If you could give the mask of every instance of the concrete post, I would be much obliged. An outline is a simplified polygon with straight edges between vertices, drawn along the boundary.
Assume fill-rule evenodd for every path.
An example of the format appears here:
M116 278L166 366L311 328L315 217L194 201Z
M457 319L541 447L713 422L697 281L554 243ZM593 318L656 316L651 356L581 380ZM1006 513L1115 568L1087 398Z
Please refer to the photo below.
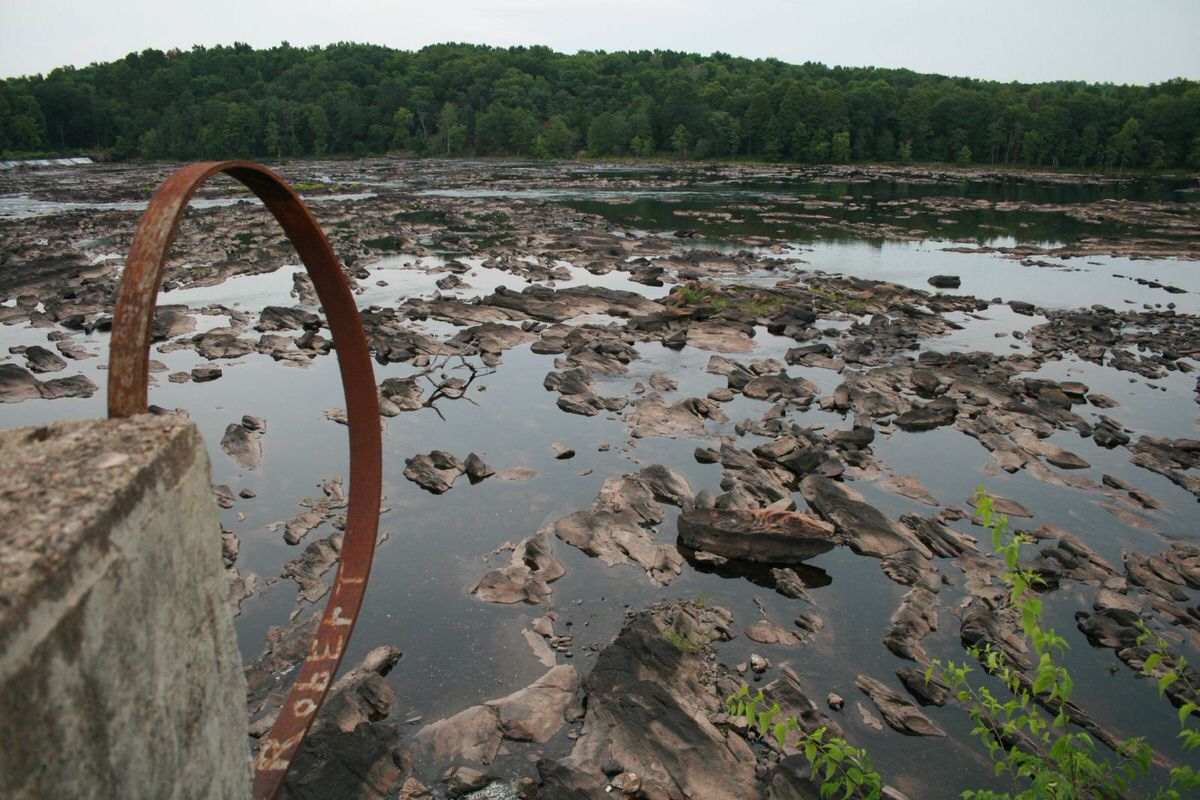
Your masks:
M196 427L184 417L142 415L126 419L69 422L0 432L0 798L248 798L251 776L245 713L246 686L227 601L228 587L222 563L220 528L212 495L208 456Z

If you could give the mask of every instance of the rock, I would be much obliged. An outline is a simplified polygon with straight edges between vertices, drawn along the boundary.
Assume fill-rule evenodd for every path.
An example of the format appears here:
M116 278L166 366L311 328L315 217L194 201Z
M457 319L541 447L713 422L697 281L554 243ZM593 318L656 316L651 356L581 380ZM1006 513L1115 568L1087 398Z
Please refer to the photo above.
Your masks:
M806 589L806 585L794 569L786 568L773 568L770 573L775 582L775 590L786 597L811 601Z
M1055 450L1046 456L1046 460L1050 463L1063 469L1085 469L1091 466L1089 463L1077 455L1061 448L1055 448Z
M388 716L394 697L391 689L382 678L402 656L394 647L382 646L373 650L331 687L326 702L297 753L285 780L284 795L309 800L331 797L351 797L378 800L394 795L400 788L411 768L412 761L395 726L381 721ZM283 697L273 693L274 702L281 705Z
M332 797L351 797L363 800L384 800L398 791L411 765L399 732L394 725L382 722L370 723L364 722L348 733L330 725L310 732L300 747L284 782L284 795L299 800L319 800Z
M855 708L863 725L878 732L882 732L884 728L883 723L860 702L856 701Z
M838 694L831 692L827 696L827 704L829 708L836 711L840 711L844 706L844 699Z
M775 644L783 646L793 646L799 642L799 638L787 629L765 620L761 620L746 627L744 633L752 641L763 644Z
M62 378L58 378L43 382L39 387L42 397L49 400L62 398L91 397L99 388L85 376L78 375Z
M1017 502L1009 498L998 495L990 495L992 499L994 512L1007 515L1011 517L1028 518L1032 518L1034 515ZM973 508L977 505L977 501L974 494L966 499L967 504Z
M494 776L473 768L459 765L453 768L447 773L445 780L447 787L448 797L455 798L463 796L482 789L494 780Z
M285 522L284 541L289 544L297 544L307 533L340 513L346 507L347 503L342 484L342 478L338 476L322 482L323 497L318 498L310 497L305 498L298 504L305 509Z
M943 275L934 275L927 280L928 284L936 288L945 288L956 289L961 287L961 280L959 276Z
M549 584L565 575L565 570L554 554L552 542L546 529L525 539L514 548L510 566L488 571L470 592L478 598L486 602L509 604L520 602L536 604L546 600L551 593Z
M910 498L931 506L940 506L939 502L915 476L897 476L893 475L879 482L880 487L899 495Z
M464 463L466 475L471 483L475 484L495 474L494 470L488 465L483 460L480 456L474 453L470 453Z
M229 509L234 507L235 501L231 488L227 485L222 484L213 486L213 491L214 497L218 506L225 509Z
M810 475L801 480L801 491L805 499L822 517L836 525L838 543L844 543L860 554L881 557L911 549L928 558L931 553L912 532L889 519L845 486L819 475Z
M753 330L742 326L713 320L694 323L687 327L686 342L688 346L710 351L729 353L746 353L756 347L751 337Z
M884 638L884 644L893 653L899 657L912 660L922 664L929 664L929 659L919 642L938 627L937 611L938 605L937 595L925 588L915 588L908 591L902 599L900 608L891 617L888 631Z
M1033 316L1037 309L1032 303L1014 300L1008 302L1009 307L1016 313L1028 316Z
M561 460L572 459L576 454L575 450L562 443L557 441L551 444L551 449L554 454L556 459Z
M240 468L248 470L258 470L261 465L262 453L262 447L260 437L249 430L242 424L229 424L220 443L221 448Z
M41 382L37 379L27 370L14 364L0 364L0 402L9 403L16 403L28 399L37 399L43 397L40 388Z
M883 557L881 566L884 573L892 580L906 586L916 586L934 593L938 591L941 580L940 574L930 559L910 549Z
M830 735L841 737L843 732L839 722L823 710L804 690L799 675L790 667L785 665L780 667L780 676L763 688L764 695L780 705L782 718L796 717L801 732L810 733L821 727L826 728Z
M767 658L753 652L750 657L750 667L752 672L758 675L764 674L766 670L770 668L771 662Z
M0 403L16 403L28 399L56 399L68 397L89 397L97 391L96 385L86 377L81 375L54 379L43 382L34 377L28 370L14 364L0 364Z
M433 451L428 454L421 454L405 460L406 466L402 474L408 479L416 483L424 489L434 494L441 494L449 490L458 476L466 473L466 465L450 454L440 451Z
M487 765L494 761L503 739L497 709L486 705L476 705L448 718L431 723L420 730L412 740L414 748L440 763L449 763L457 761Z
M339 561L343 536L342 532L336 532L327 538L310 542L301 555L285 564L280 576L294 579L300 588L299 599L313 604L328 591L329 585L320 577Z
M404 411L415 411L423 407L421 386L417 382L416 377L407 377L403 378L393 377L384 380L380 386L379 392L381 400L381 413L385 416L393 416Z
M196 320L189 307L174 305L160 305L155 308L151 339L152 343L168 340L193 331L196 327Z
M521 482L530 480L538 474L536 470L528 467L514 467L494 474L497 479L510 481Z
M1019 624L1019 619L1014 609L1008 608L993 610L983 603L974 600L966 609L962 616L960 636L965 647L974 647L983 648L987 643L1002 651L1009 665L1023 671L1032 669L1028 654L1028 646Z
M657 543L648 528L663 522L663 515L656 501L667 502L687 507L691 507L693 494L686 481L677 473L660 465L653 465L635 473L607 478L590 509L575 512L552 523L543 530L552 532L560 539L609 565L635 563L645 569L649 578L658 585L665 585L682 572L683 559L676 546Z
M723 707L700 654L683 651L666 639L663 631L683 625L694 640L708 641L718 614L711 608L672 606L638 613L629 620L613 642L602 651L584 683L588 704L582 732L569 756L563 759L541 759L537 767L543 781L538 800L608 800L610 781L602 768L611 761L640 778L642 796L660 798L694 797L709 800L743 800L760 797L755 777L755 756L743 739L734 733L722 731L710 722L707 714Z
M26 364L29 370L35 373L57 372L66 368L67 362L48 349L38 345L31 345L25 349L23 354L26 359Z
M937 676L936 672L932 673L926 679L926 670L918 667L906 666L896 670L896 674L911 695L923 705L929 705L942 706L954 696L950 687Z
M725 387L717 387L710 391L706 396L707 398L716 402L730 402L735 396L732 390Z
M870 697L890 727L897 731L906 735L944 737L947 733L920 711L917 707L897 693L878 681L864 675L859 675L856 680L856 686Z
M974 553L978 550L975 540L948 527L936 519L925 519L915 514L906 514L900 517L900 522L913 532L922 543L936 556L947 558L954 558L966 552Z
M924 406L916 406L895 417L894 424L903 430L910 431L922 431L929 430L942 426L953 424L957 418L958 410L957 404L951 398L943 397L934 400Z
M648 380L649 385L654 389L661 392L675 391L678 387L677 381L667 375L660 373L654 373Z
M767 400L773 402L784 399L814 398L820 391L819 387L804 378L793 378L782 372L777 374L758 376L749 381L742 389L744 395L752 399Z
M431 797L430 790L416 778L410 776L406 779L401 787L397 800L427 800Z
M223 374L221 368L214 366L200 366L202 367L193 368L190 373L192 380L197 383L208 382L220 378Z
M686 398L669 406L657 393L645 396L636 402L635 409L628 419L630 435L636 438L651 436L674 438L681 434L696 434L705 432L704 421L709 418L719 422L727 421L727 417L715 403L696 398Z
M553 667L558 663L554 652L546 642L545 638L533 630L523 630L522 635L540 663L547 667Z
M291 330L315 330L320 328L324 322L315 314L298 307L265 306L260 313L258 322L255 326L255 330L261 332Z
M504 698L486 703L497 710L500 728L505 738L515 741L529 741L543 744L556 734L566 723L567 710L573 702L579 686L579 680L575 667L568 665L554 666L533 684Z
M727 558L777 564L795 564L829 550L834 546L834 526L810 514L791 511L695 509L680 514L678 521L678 542L688 548L714 553Z
M628 795L635 795L641 788L641 779L636 773L630 772L623 772L611 778L611 785L613 789Z
M255 351L255 346L253 342L241 339L230 333L209 332L197 336L194 340L196 349L205 359L212 360L220 358L237 358Z

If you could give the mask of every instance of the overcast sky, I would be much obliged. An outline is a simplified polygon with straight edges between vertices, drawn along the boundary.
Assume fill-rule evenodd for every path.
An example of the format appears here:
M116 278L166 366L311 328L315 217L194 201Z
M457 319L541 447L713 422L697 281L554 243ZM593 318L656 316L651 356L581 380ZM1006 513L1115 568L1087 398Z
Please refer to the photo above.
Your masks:
M793 63L817 61L832 65L906 67L923 72L1031 82L1062 79L1145 84L1182 76L1200 80L1200 0L727 0L495 0L422 0L413 3L391 0L0 0L0 76L7 77L119 58L131 51L247 42L265 48L285 40L296 46L344 41L366 42L406 49L447 41L508 45L544 44L560 51L658 49L776 58Z

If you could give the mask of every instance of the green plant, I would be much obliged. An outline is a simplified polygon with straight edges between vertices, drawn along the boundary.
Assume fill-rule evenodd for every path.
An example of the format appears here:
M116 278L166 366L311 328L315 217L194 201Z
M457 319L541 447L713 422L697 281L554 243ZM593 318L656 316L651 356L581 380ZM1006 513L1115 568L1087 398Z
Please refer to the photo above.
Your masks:
M835 797L840 792L842 798L856 797L872 800L882 795L882 777L870 766L865 749L855 748L843 739L826 735L826 728L820 727L811 733L805 735L802 741L804 754L811 767L813 779L820 782L819 790L822 797Z
M1142 738L1129 739L1119 746L1115 761L1095 756L1095 743L1087 733L1072 729L1068 703L1074 687L1068 671L1057 662L1069 645L1053 628L1042 627L1043 603L1032 590L1043 581L1020 565L1020 548L1031 541L1021 534L1009 534L1006 514L996 514L993 501L981 485L974 496L977 517L990 532L996 553L1004 559L1008 606L1017 612L1023 634L1031 644L1036 661L1032 680L1006 662L1004 653L990 644L967 649L988 673L1000 680L1012 697L1001 701L985 686L973 686L966 678L972 670L967 664L935 661L926 672L927 681L935 671L950 686L975 723L972 733L978 735L995 763L996 775L1006 773L1028 783L1026 788L1016 794L1016 798L1104 798L1124 796L1132 780L1148 772L1153 752ZM966 791L965 798L1007 798L1011 795L987 791ZM1171 789L1162 790L1155 797L1179 797L1174 776ZM1047 720L1039 706L1053 715Z
M663 631L663 637L680 651L685 653L694 654L702 652L704 648L704 644L696 642L672 628L668 628Z
M820 727L809 733L801 732L794 745L804 753L810 766L812 779L819 783L821 797L835 797L840 793L842 798L858 797L872 800L881 796L882 780L878 772L871 767L865 750L854 747L840 737L829 736L826 727ZM787 738L793 732L801 729L795 714L782 719L779 703L769 704L762 689L752 696L747 685L743 685L740 690L726 697L726 707L730 716L746 719L749 730L757 729L760 739L773 739L781 751L787 746Z
M1161 665L1166 668L1158 678L1158 690L1163 697L1170 686L1180 682L1185 688L1184 698L1200 696L1200 692L1189 676L1187 659L1183 655L1172 653L1165 639L1159 634L1150 630L1143 621L1139 620L1138 627L1142 630L1136 642L1138 646L1148 646L1151 651L1143 663L1142 673L1148 677L1153 677L1157 668ZM1182 740L1184 749L1191 751L1200 748L1200 730L1189 725L1192 715L1198 708L1196 701L1184 699L1178 710L1180 732L1178 736ZM1200 789L1200 772L1190 764L1171 768L1171 787L1191 789Z
M974 670L965 663L935 661L926 671L927 682L936 672L952 689L975 723L971 732L979 737L994 762L996 775L1008 774L1026 786L1015 795L987 790L966 790L962 796L974 800L1125 798L1133 780L1148 774L1153 754L1144 738L1131 738L1118 746L1115 759L1098 758L1092 738L1085 732L1072 729L1068 703L1074 687L1069 671L1058 662L1069 644L1051 628L1043 627L1043 603L1033 590L1043 580L1020 565L1021 548L1032 541L1021 533L1009 534L1006 515L996 513L993 500L981 485L974 496L977 517L990 532L995 552L1004 559L1008 606L1019 616L1021 629L1033 648L1036 664L1032 679L1006 663L1005 653L989 644L967 649L985 671L999 680L1011 696L1002 701L985 685L972 685L967 676ZM802 749L823 796L879 798L883 787L880 775L870 766L866 752L820 728L799 736L795 744ZM1177 683L1184 687L1178 715L1184 749L1200 750L1200 730L1188 724L1197 708L1197 688L1185 657L1171 652L1164 638L1142 624L1137 644L1150 650L1141 668L1144 675L1157 678L1160 696ZM779 721L779 704L768 705L762 689L752 696L747 685L725 699L729 715L742 718L764 738L770 735L783 750L788 735L800 727L794 715ZM1146 797L1167 800L1195 796L1200 786L1200 771L1188 764L1170 769L1169 787L1155 789Z
M709 296L710 292L709 288L699 283L693 282L688 282L675 287L674 292L688 305L697 305L705 302Z

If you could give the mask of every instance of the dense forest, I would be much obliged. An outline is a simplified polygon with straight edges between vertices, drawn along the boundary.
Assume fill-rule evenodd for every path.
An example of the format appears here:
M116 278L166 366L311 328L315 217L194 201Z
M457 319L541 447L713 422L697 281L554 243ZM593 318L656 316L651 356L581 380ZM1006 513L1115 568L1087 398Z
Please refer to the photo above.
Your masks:
M0 81L0 152L7 154L88 153L123 159L269 158L396 153L424 155L502 155L546 158L668 155L688 159L759 159L808 163L867 161L931 161L1102 169L1200 168L1200 82L1178 79L1147 87L1073 82L1018 84L919 74L907 70L841 67L660 51L561 54L544 47L497 48L458 44L436 45L412 52L356 43L298 49L286 44L258 51L247 45L133 53L118 61Z

